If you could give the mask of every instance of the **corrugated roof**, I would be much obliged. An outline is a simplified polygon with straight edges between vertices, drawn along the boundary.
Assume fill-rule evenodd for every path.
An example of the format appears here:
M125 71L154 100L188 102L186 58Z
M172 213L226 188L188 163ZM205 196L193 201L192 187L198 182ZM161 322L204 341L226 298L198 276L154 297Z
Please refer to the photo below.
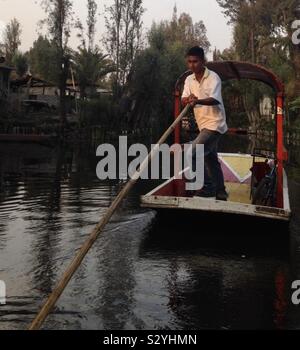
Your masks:
M10 71L14 70L14 68L7 66L6 66L2 64L0 64L0 71L1 69L4 70L12 70Z

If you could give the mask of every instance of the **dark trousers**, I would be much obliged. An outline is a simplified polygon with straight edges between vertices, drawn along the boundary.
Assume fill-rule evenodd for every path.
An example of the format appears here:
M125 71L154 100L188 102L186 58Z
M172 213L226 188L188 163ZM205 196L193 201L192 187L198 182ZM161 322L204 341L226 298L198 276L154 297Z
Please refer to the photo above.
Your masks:
M199 134L197 138L193 142L193 168L195 168L196 156L196 144L204 144L204 158L205 162L204 177L204 186L206 190L211 191L217 192L225 189L224 177L222 169L218 157L218 145L220 140L222 136L219 132L203 129Z

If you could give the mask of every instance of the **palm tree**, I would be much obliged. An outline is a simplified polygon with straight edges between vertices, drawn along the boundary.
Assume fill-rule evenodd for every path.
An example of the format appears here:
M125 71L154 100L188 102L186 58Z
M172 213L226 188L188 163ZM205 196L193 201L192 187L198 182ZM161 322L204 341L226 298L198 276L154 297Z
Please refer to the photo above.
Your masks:
M107 55L102 54L98 48L93 49L93 50L85 48L79 48L77 52L75 52L73 56L74 66L76 77L80 90L80 95L81 99L86 98L86 91L88 86L94 86L102 79L108 74L117 71L115 66L108 58L107 60Z

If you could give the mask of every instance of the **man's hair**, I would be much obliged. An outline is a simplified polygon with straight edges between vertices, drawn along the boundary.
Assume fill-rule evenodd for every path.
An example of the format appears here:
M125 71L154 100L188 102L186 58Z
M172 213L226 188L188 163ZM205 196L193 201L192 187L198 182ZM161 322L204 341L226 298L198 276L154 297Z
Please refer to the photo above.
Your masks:
M186 57L187 56L194 56L198 57L202 60L206 59L205 58L205 56L204 49L202 47L196 46L191 48L187 51Z

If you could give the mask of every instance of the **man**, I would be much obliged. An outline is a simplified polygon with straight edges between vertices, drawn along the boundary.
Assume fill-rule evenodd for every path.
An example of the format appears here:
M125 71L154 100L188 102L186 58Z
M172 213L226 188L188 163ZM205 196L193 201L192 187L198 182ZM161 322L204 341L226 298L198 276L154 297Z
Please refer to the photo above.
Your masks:
M202 48L197 46L190 49L187 53L187 60L188 68L194 73L187 77L182 97L183 106L189 104L194 108L194 113L198 127L200 131L198 137L194 140L193 145L200 144L204 144L205 155L204 186L201 190L196 193L196 196L208 198L214 197L218 200L226 201L228 197L225 186L223 173L219 162L217 153L219 141L222 135L228 131L226 120L226 115L222 95L222 83L220 78L215 72L208 70L205 66L205 54ZM193 161L196 161L195 146L193 149Z

